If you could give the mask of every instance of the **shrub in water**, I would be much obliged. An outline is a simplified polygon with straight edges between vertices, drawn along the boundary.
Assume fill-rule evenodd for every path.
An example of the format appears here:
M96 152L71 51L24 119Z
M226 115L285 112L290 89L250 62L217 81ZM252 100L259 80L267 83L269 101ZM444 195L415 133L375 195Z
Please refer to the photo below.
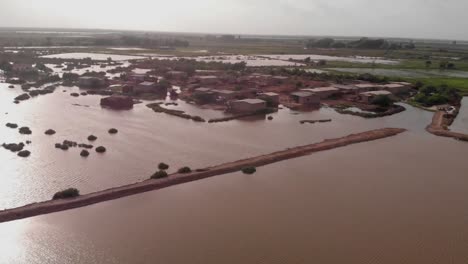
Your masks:
M53 197L53 200L61 199L65 199L77 197L80 195L79 192L79 190L75 188L71 188L55 193Z
M106 148L102 146L100 146L96 148L96 152L101 153L102 153L106 152Z
M159 169L161 170L165 170L169 169L169 165L168 165L164 163L160 163L158 166Z
M243 168L242 171L244 174L254 174L256 172L256 168L254 167L245 167L247 168Z
M188 167L183 167L179 169L178 172L178 173L187 174L185 173L190 173L193 171Z
M168 177L168 175L166 171L162 170L159 171L155 173L151 176L151 179L160 179Z
M52 129L47 129L49 130L45 131L45 134L48 135L52 135L57 134L55 133L57 132Z

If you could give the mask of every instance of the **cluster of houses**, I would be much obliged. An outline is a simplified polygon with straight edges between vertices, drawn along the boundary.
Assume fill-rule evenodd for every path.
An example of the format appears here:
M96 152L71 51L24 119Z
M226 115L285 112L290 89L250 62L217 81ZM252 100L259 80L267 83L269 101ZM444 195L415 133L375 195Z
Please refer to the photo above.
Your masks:
M234 112L252 112L262 110L268 107L274 107L279 105L279 94L270 92L268 93L263 93L256 89L244 89L239 91L229 90L220 90L201 87L193 90L192 97L200 102L207 103L224 103L228 106L228 110ZM236 99L238 98L249 98L247 99Z
M410 83L398 82L383 85L366 83L364 84L340 85L338 84L326 87L306 88L290 93L288 103L299 106L308 107L318 107L323 100L341 99L343 98L362 103L371 103L375 97L382 95L395 99L401 94L410 92L412 87ZM249 112L256 111L270 107L278 106L280 102L280 94L269 92L264 93L257 89L243 89L239 91L229 90L220 90L201 87L203 88L196 88L192 94L193 98L197 98L206 103L215 102L222 103L226 103L229 111L236 112ZM248 98L239 100L239 98Z
M389 97L395 99L401 94L410 93L412 86L410 83L402 82L393 82L395 83L385 84L385 85L365 83L366 84L339 85L339 84L326 87L310 88L304 88L299 91L291 93L290 97L293 102L300 105L319 105L321 100L331 99L345 96L363 103L371 103L374 98L378 96L384 95Z

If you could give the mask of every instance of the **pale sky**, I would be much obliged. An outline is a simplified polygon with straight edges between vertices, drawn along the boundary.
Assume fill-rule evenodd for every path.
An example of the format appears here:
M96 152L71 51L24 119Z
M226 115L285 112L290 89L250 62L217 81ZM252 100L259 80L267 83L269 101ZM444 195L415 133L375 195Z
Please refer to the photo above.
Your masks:
M0 0L0 27L33 27L122 29L137 30L213 33L288 35L381 36L388 37L462 39L468 39L468 19L465 19L468 0L163 0Z

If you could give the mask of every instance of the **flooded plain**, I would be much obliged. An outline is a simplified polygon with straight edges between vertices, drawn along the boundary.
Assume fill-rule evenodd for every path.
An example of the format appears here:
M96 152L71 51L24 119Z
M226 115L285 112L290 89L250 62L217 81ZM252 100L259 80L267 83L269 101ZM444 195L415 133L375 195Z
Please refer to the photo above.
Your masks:
M259 57L264 57L273 59L286 60L304 60L309 57L313 61L318 61L322 60L329 61L341 61L359 63L365 63L388 64L398 64L400 61L390 60L378 57L374 57L354 56L350 57L330 56L324 55L308 54L304 54L298 55L291 54L287 55L259 55Z
M326 70L330 70L343 72L356 73L361 74L368 73L380 76L399 77L419 78L438 77L447 77L464 78L468 78L468 72L464 71L454 70L427 70L405 69L384 69L362 68L329 68Z
M0 83L0 133L2 141L9 143L31 140L32 144L25 147L33 153L29 158L23 159L4 149L0 149L0 159L9 166L0 166L0 208L7 208L49 199L58 190L73 186L86 193L147 179L156 169L158 163L163 161L171 165L170 173L185 165L195 169L377 128L388 127L408 128L408 132L395 137L324 152L259 168L257 174L248 176L234 173L74 210L8 223L0 224L0 240L5 253L0 256L0 263L299 263L466 263L468 256L466 245L468 234L468 201L466 197L468 144L450 139L436 137L424 131L433 114L405 105L408 111L392 116L369 120L354 116L341 115L328 108L310 112L297 112L282 108L270 122L265 117L214 124L198 123L152 111L143 104L139 104L129 111L113 111L99 107L100 96L71 97L70 93L80 89L60 87L52 94L36 97L17 105L13 104L13 98L23 92L17 87L11 90L7 84ZM65 152L54 148L54 144L65 139L88 143L86 137L91 134L98 136L95 146L104 145L109 151L103 155L92 154L87 159L81 158L76 148ZM220 111L206 110L178 101L179 105L170 107L207 117L223 115ZM17 131L4 126L7 121L30 127L33 132L31 136L20 135ZM300 124L301 119L330 119L332 123ZM44 136L44 130L54 128L58 133L53 136ZM107 130L113 127L119 129L118 135L108 135ZM457 122L467 126L462 115Z
M454 122L450 128L452 130L456 132L464 133L468 134L468 97L464 97L461 104L462 104L458 115Z
M105 61L109 58L110 58L115 61L119 61L132 60L143 59L147 57L139 56L123 55L113 54L101 53L71 52L73 53L68 53L54 54L41 56L41 57L46 58L70 59L83 59L90 58L93 60L101 61Z
M415 127L405 134L379 141L360 144L316 154L259 168L257 173L249 176L235 173L83 208L0 225L0 239L6 253L0 256L0 263L79 263L315 263L429 263L445 263L464 264L468 258L466 248L468 213L466 162L467 146L453 140L435 137L422 132L423 128ZM225 155L227 146L218 147L218 155ZM411 116L408 121L413 121L417 114Z

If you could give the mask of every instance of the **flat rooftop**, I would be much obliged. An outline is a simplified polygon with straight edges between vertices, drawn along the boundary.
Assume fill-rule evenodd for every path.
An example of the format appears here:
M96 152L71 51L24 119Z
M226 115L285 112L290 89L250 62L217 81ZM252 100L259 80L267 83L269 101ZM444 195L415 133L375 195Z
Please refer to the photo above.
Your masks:
M297 92L294 92L290 94L296 96L301 97L306 97L315 96L317 95L311 92L305 91L301 91Z
M389 84L383 85L383 87L388 88L400 88L405 87L407 86L402 84L396 83L393 83Z
M388 91L380 90L382 91L373 91L361 93L361 95L369 95L367 96L371 95L369 96L374 95L392 95L392 93Z
M154 82L150 82L144 81L146 82L143 82L137 85L142 86L153 86L156 84Z
M223 94L232 94L237 92L230 90L229 90L216 90L215 92Z
M216 79L219 77L210 75L208 76L199 76L196 78L203 79Z
M377 88L381 86L382 85L376 84L372 84L368 83L366 84L356 84L355 86L359 88Z
M337 84L332 86L340 90L355 90L359 88L354 85L343 85Z
M262 104L266 103L266 101L259 99L245 99L241 100L233 101L235 102L244 102L250 104Z
M279 96L279 94L272 92L268 92L264 93L260 94L260 95L273 96Z
M309 91L313 93L324 92L335 92L339 91L339 89L332 86L328 86L330 87L326 87L310 88L301 89L304 91Z
M213 90L210 88L206 88L202 87L200 88L196 88L195 91L202 92L209 92Z

